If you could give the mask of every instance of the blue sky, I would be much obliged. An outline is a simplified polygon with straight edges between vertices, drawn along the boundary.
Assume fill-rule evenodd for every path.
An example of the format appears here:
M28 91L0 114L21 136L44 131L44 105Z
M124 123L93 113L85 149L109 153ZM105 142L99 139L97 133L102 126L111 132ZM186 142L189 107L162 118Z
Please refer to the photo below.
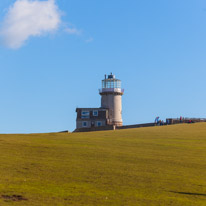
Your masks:
M205 93L206 61L206 2L202 0L175 0L171 1L159 0L116 0L110 1L84 0L49 0L57 6L55 12L60 16L49 28L48 24L42 25L32 22L27 18L27 30L22 26L21 21L8 22L9 17L17 15L18 11L14 6L15 0L3 0L0 4L0 10L1 34L0 59L0 133L17 133L50 132L65 130L74 130L76 117L75 107L100 107L100 98L98 91L105 74L112 72L121 80L126 93L123 97L123 118L124 124L132 124L148 122L153 122L157 115L162 119L169 117L206 117L206 97ZM30 11L33 16L39 12ZM11 41L18 41L15 47ZM46 18L42 15L37 18ZM35 27L36 31L30 31ZM28 37L25 41L24 36ZM38 3L43 1L34 1Z

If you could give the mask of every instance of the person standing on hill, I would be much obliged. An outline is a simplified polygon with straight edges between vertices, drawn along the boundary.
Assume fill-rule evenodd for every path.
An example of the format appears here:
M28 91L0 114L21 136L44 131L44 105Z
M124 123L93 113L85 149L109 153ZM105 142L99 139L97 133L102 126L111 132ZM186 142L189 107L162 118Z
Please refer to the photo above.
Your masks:
M182 116L180 116L180 123L182 123Z

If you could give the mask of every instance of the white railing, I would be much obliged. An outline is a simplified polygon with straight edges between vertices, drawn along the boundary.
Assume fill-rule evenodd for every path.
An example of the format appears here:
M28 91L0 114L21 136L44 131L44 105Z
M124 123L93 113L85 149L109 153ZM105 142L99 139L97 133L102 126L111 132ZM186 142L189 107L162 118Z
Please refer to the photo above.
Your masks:
M99 89L99 93L110 92L124 93L124 89L118 88L101 88L103 89Z

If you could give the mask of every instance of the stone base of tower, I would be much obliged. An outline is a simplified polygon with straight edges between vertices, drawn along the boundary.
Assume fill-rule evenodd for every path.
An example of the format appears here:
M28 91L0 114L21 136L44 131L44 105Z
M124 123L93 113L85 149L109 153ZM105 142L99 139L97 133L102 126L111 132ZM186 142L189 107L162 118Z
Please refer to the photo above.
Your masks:
M114 123L113 125L118 126L118 127L123 126L123 123L121 122L116 123L118 122Z
M107 125L113 125L119 127L123 126L123 122L116 122L112 121L114 122L107 122Z

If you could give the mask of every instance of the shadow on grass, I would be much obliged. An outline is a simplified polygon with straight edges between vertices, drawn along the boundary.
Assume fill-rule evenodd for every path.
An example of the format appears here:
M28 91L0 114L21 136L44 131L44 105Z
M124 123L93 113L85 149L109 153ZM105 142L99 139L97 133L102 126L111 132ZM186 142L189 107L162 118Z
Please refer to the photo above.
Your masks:
M199 196L203 196L206 197L206 194L198 193L182 192L170 191L168 192L170 192L178 194L191 195Z
M6 201L22 201L25 200L23 201L29 200L21 195L3 195L1 196L3 200L4 199Z

